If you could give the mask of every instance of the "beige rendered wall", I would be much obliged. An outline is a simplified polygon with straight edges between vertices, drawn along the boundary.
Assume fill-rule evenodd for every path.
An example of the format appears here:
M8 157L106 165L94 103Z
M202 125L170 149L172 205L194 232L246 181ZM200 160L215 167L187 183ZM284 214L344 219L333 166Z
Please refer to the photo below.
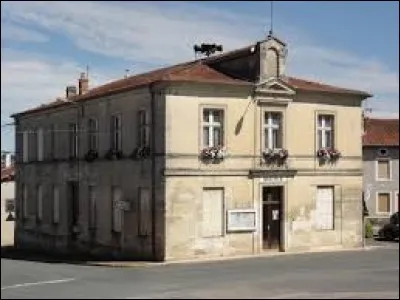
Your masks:
M195 86L191 90L183 88L166 97L166 221L166 259L174 259L203 256L228 255L243 253L260 253L261 227L254 233L227 233L217 238L202 238L200 229L203 221L201 213L203 187L225 187L225 208L255 208L260 221L260 201L261 187L268 184L269 177L249 179L249 169L262 170L292 169L298 172L294 178L280 179L280 184L285 186L285 218L283 226L283 238L285 250L339 246L349 247L360 246L362 241L361 213L360 209L362 184L361 169L361 116L360 99L348 96L316 94L297 94L288 105L263 104L253 100L245 91L233 93L229 87L221 88L217 94L215 90L207 91L203 86ZM201 147L201 112L203 107L212 107L225 109L225 143L229 156L218 164L204 164L198 158ZM264 110L278 110L283 112L284 120L284 147L290 151L286 165L280 167L266 165L261 157L263 140L261 127ZM317 150L316 139L316 117L318 113L329 113L335 115L335 137L336 147L343 155L336 164L320 165L315 156ZM314 223L312 213L315 208L316 189L318 185L329 185L335 187L335 224L334 230L321 232L313 229Z
M150 210L145 216L149 230L147 235L138 237L139 215L139 188L152 188L152 159L132 160L129 156L137 144L137 110L144 108L148 110L150 118L150 91L146 88L101 98L83 103L79 142L80 161L68 161L68 122L77 122L77 110L74 106L27 117L20 120L18 131L41 127L48 128L54 123L59 131L56 137L56 158L62 160L54 162L45 157L45 161L17 165L18 194L20 195L22 183L28 185L28 204L31 216L26 220L18 219L18 237L20 244L36 245L54 250L54 248L65 249L69 233L68 222L68 209L67 180L79 180L79 224L80 234L78 240L84 249L91 243L88 226L89 218L88 186L93 185L95 189L97 208L97 227L94 243L91 247L94 252L122 252L126 255L138 258L149 258L153 256L152 241L152 224L153 220ZM123 213L123 233L120 238L115 238L112 233L111 186L121 187L123 200L130 203L130 209ZM122 116L122 150L125 157L120 160L109 161L104 157L110 146L110 115L119 112ZM83 158L87 150L87 122L90 117L97 118L99 126L99 159L88 164ZM52 221L52 185L58 186L60 195L60 223L55 225ZM160 134L164 130L162 94L157 93L155 103L156 133ZM35 221L36 201L36 189L37 184L42 184L44 189L43 202L44 211L41 225ZM163 192L162 181L157 177L155 199L157 214L163 216ZM163 246L162 218L156 225L157 234L156 243L162 254ZM155 152L163 152L163 135L155 139ZM162 174L163 157L155 157L156 174ZM50 149L45 136L45 154ZM17 135L17 150L19 144Z

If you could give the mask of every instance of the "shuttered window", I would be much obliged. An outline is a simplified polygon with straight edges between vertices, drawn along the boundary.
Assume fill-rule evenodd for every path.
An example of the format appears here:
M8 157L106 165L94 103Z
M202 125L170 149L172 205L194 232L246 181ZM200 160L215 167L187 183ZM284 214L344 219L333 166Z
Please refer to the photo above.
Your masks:
M224 194L223 189L205 188L203 192L202 226L202 233L203 237L212 237L219 236L223 235L223 225L224 215L223 200Z
M40 222L43 218L43 187L42 185L38 185L37 188L37 218Z
M117 187L113 187L112 190L112 212L113 210L112 217L112 228L114 232L121 232L122 228L122 216L123 212L121 208L122 194L122 193L121 189Z
M89 228L91 229L95 229L97 224L97 214L96 209L97 211L96 202L96 198L95 187L93 186L88 186L88 195L89 215Z
M383 180L381 179L386 180L390 179L390 162L387 160L382 160L377 162L378 172L378 179Z
M23 162L28 162L29 158L29 132L27 131L23 131L23 141L22 145L23 155Z
M334 191L333 187L317 187L316 199L315 222L315 228L319 230L334 230L334 213L333 209L334 205L333 198L334 200Z
M37 132L37 155L38 161L43 161L44 157L44 133L43 128L39 128Z
M59 221L60 211L59 194L59 189L57 186L53 186L53 223L56 223L56 225Z
M150 234L150 230L149 225L151 221L150 201L151 199L150 194L150 190L147 188L140 188L139 191L139 235L144 236L145 236Z
M377 210L379 213L390 213L390 194L388 193L378 193L378 197Z

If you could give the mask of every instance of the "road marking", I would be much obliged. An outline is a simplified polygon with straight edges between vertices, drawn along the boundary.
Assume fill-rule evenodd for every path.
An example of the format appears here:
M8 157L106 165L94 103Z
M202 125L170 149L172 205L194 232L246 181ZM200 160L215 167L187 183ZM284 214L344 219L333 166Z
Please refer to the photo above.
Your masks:
M308 293L304 292L300 293L292 293L276 295L271 297L267 297L266 299L349 299L350 297L355 298L359 297L364 298L370 298L368 299L375 298L381 298L385 297L389 298L398 299L399 292L395 291L372 291L370 292L342 292L320 293Z
M49 281L45 281L30 283L17 284L9 286L1 287L1 291L2 290L17 288L22 287L26 287L40 285L56 283L63 283L73 281L76 279L74 278L67 278L65 279L55 280Z

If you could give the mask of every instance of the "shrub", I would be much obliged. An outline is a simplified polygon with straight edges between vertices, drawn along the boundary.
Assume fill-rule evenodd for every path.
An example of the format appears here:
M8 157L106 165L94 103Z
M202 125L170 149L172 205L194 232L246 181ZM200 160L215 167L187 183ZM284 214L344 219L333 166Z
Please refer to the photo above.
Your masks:
M365 233L365 238L372 238L373 236L373 227L370 221L368 220L366 220L365 223L365 230L364 235Z

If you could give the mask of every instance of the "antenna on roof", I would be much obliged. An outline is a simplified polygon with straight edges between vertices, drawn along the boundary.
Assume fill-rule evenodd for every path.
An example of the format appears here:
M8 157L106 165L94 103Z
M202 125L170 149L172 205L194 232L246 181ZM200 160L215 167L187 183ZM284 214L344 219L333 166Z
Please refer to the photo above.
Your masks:
M197 53L205 54L208 57L218 51L218 52L222 52L223 51L223 47L222 45L210 44L203 43L200 45L194 45L193 48L195 53L196 59L197 57Z
M273 36L273 1L270 1L270 28L268 36L271 37Z

